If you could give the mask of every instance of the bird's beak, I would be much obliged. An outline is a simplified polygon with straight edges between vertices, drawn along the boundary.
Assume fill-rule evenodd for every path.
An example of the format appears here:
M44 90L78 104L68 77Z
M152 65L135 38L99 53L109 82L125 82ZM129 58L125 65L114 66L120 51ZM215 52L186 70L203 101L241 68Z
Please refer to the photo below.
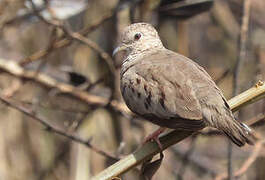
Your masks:
M127 47L125 45L121 44L121 45L115 48L112 54L113 58L118 52L127 50Z

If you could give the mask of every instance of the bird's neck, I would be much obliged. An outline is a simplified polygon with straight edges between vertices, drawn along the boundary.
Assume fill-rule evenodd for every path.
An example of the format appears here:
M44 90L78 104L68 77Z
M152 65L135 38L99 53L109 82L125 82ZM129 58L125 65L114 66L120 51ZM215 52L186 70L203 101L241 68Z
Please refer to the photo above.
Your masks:
M124 59L122 63L121 70L121 75L127 71L128 69L132 67L138 63L140 63L144 58L149 56L162 50L165 49L163 46L159 48L153 48L147 49L143 51L132 51L124 57Z

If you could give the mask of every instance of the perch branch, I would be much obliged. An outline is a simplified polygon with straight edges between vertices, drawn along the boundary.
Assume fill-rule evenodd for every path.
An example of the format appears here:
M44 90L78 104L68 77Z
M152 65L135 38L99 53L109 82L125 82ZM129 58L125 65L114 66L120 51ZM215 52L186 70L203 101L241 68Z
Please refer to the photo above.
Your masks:
M242 106L244 106L248 104L252 104L252 103L257 101L265 97L264 90L265 85L263 81L259 81L259 82L255 84L255 86L247 90L240 94L229 100L229 104L232 110L236 111L242 108Z

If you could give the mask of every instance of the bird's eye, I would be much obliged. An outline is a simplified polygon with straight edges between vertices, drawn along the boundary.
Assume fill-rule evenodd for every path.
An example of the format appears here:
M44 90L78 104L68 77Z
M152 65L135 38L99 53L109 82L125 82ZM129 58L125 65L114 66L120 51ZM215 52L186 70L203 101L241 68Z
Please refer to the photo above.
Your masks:
M141 38L142 34L140 33L136 33L134 36L134 40L139 40Z

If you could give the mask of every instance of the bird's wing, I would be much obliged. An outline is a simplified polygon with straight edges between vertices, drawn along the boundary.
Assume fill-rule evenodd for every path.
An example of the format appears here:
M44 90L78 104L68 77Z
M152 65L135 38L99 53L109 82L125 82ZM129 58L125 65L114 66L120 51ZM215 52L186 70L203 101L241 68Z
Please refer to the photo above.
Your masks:
M185 76L182 71L182 67L175 60L171 60L172 57L166 54L154 54L143 59L133 67L136 75L136 80L139 79L141 83L139 85L137 89L141 95L145 105L138 113L144 115L151 116L152 118L157 117L161 119L176 119L178 118L188 120L190 124L190 120L202 120L202 113L200 104L192 87L192 80Z

